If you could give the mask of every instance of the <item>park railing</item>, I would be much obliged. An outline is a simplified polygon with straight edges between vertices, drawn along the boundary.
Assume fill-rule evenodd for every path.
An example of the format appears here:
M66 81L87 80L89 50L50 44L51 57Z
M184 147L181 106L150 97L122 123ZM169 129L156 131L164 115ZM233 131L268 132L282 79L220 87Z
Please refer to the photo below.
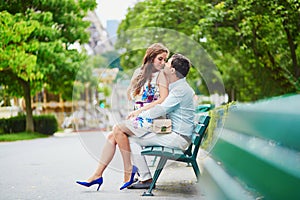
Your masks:
M300 95L288 95L248 104L237 103L228 113L224 119L224 126L214 147L205 159L202 159L202 165L203 169L199 184L209 199L300 199L300 99Z

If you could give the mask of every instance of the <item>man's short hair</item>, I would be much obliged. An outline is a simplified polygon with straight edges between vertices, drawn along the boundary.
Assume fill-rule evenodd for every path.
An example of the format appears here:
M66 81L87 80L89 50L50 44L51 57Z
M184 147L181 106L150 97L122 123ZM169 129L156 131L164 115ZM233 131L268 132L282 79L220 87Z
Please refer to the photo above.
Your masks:
M189 71L191 64L189 59L184 56L180 54L177 53L173 55L172 58L171 66L176 69L176 75L178 78L182 78L186 77Z

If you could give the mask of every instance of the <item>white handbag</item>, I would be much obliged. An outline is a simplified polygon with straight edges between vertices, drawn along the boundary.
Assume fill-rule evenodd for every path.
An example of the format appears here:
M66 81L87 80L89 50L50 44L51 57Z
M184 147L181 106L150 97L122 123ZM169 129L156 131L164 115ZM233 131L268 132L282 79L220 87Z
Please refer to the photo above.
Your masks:
M152 130L153 132L161 134L171 133L172 131L172 124L171 119L154 119L153 121Z

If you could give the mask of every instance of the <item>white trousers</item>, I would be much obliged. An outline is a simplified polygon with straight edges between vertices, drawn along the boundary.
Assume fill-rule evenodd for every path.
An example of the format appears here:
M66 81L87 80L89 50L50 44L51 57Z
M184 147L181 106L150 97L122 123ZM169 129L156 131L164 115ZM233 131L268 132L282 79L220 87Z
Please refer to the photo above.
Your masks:
M164 146L172 148L179 148L183 150L184 150L188 147L190 143L184 139L184 138L177 134L173 132L168 134L164 134L148 133L143 135L142 137L132 136L129 137L131 150L132 154L132 158L134 165L138 167L141 177L140 176L141 181L144 181L149 179L152 178L151 173L146 160L144 156L141 155L141 151L143 146L151 146L155 145Z

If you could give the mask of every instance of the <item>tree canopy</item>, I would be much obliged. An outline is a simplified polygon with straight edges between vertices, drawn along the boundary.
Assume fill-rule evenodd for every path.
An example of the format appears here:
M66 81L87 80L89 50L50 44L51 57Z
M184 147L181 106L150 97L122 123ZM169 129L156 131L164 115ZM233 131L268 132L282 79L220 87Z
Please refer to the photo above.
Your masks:
M226 92L230 95L231 100L248 101L255 100L267 97L300 91L300 70L299 61L300 51L298 47L300 40L300 3L295 0L272 0L268 1L260 0L243 0L239 1L233 0L213 1L201 0L197 1L183 0L167 0L163 1L153 0L148 0L137 3L134 7L129 9L125 19L121 23L118 31L120 38L117 44L121 47L139 43L148 39L144 37L136 37L141 31L132 31L153 27L168 29L172 29L188 36L201 46L209 53L221 74L221 77L225 85ZM135 58L131 56L130 60L123 57L121 61L122 66L130 68L134 67L131 63L137 62ZM124 40L121 35L131 30L132 34L131 40ZM178 41L177 38L172 38L174 44L185 46L184 41ZM199 60L204 59L200 55Z
M5 85L6 89L15 96L24 97L26 104L26 110L27 118L26 130L33 131L32 113L31 104L31 96L44 87L53 92L62 94L67 98L72 98L73 82L77 72L85 58L85 54L70 48L76 42L81 44L87 42L89 38L89 34L86 30L89 25L88 21L83 20L89 10L95 9L96 3L94 0L71 0L67 1L63 0L25 0L27 1L19 0L11 1L7 0L0 3L0 28L1 32L0 49L0 75L1 85Z

